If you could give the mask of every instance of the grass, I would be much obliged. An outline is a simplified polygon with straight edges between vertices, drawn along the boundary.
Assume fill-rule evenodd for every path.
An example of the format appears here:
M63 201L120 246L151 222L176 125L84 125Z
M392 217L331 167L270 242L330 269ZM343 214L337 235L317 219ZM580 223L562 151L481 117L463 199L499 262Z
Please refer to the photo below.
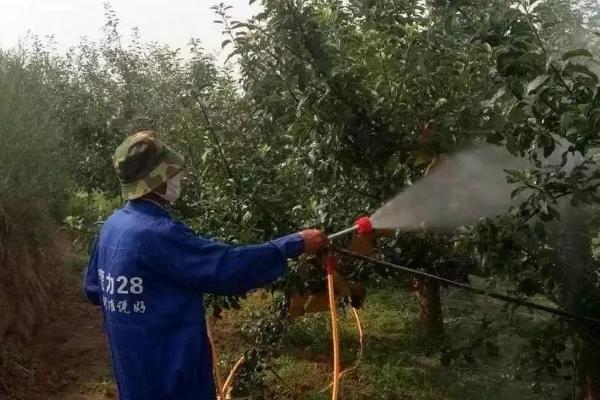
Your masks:
M446 339L431 341L420 336L417 304L412 295L401 289L384 288L370 290L365 307L361 312L366 341L363 358L357 369L342 379L340 398L346 400L371 399L456 400L547 399L567 399L571 389L569 382L546 381L534 392L533 381L526 378L515 379L522 342L515 334L516 329L531 329L545 317L520 309L509 319L502 309L502 305L494 301L455 290L445 290L443 297L446 326ZM317 400L330 398L330 391L320 392L329 384L331 377L331 342L328 315L310 315L292 324L285 335L282 351L274 362L274 370L281 379L267 372L267 384L272 398ZM215 327L218 337L234 336L255 312L268 305L268 299L261 293L246 300L241 311L226 313L224 320ZM356 359L359 344L352 316L348 313L341 317L342 368L350 367ZM449 366L441 366L440 350L461 348ZM470 350L474 338L480 337L497 346L498 351L489 351L490 347L480 346ZM480 322L483 317L493 320L491 335L485 335ZM231 350L226 343L221 345L223 357L229 360ZM236 351L240 353L244 338L235 337ZM218 334L225 325L228 334ZM462 355L472 353L472 358Z
M535 386L528 376L517 379L517 367L523 341L514 333L518 330L532 329L547 317L521 309L508 318L499 302L455 290L444 290L443 297L446 337L441 340L428 340L421 336L418 324L418 307L413 295L400 288L370 289L361 316L365 333L365 345L363 357L357 369L342 378L340 400L380 399L433 400L506 400L521 399L530 400L569 399L571 392L570 382L546 380L541 386ZM272 360L272 371L265 371L267 392L264 398L294 400L325 400L330 398L330 390L325 390L331 379L331 351L330 323L327 314L316 314L302 318L289 326L283 339L283 346L276 359ZM241 310L224 311L223 319L212 323L219 351L222 374L226 372L243 352L253 347L242 329L271 304L271 297L264 292L256 292L244 301ZM350 313L342 313L340 320L342 368L352 366L356 360L359 346L354 320ZM111 399L114 395L114 385L109 373L99 375L96 385L92 383L87 389ZM460 349L448 367L440 363L440 351L445 348ZM483 337L497 346L498 352L491 352L484 345L470 350L473 338ZM480 328L482 318L493 319L491 335L483 335ZM472 359L462 356L469 353L473 355Z
M100 371L97 371L96 378L90 382L84 384L82 390L84 392L90 392L101 395L105 398L109 399L113 399L117 398L115 384L113 376L113 370L107 367L107 368Z

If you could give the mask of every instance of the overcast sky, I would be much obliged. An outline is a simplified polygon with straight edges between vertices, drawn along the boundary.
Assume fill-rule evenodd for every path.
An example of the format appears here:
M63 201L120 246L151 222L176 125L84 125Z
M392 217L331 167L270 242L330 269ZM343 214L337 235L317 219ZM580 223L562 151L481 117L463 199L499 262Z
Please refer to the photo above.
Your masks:
M249 0L112 0L110 2L121 22L122 31L128 34L133 27L139 27L142 39L168 44L174 47L185 47L192 37L200 38L207 50L219 52L222 40L220 27L212 22L215 18L211 6L221 1L234 7L231 11L234 19L246 19L258 9L257 5L249 6ZM104 21L104 0L0 0L0 47L14 47L28 31L41 36L53 34L59 50L64 50L76 44L83 35L95 40L101 35Z

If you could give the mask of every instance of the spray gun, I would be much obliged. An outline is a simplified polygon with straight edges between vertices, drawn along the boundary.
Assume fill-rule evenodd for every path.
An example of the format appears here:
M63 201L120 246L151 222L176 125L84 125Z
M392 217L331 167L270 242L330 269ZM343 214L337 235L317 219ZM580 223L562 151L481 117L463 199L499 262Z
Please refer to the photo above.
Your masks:
M334 239L351 233L356 232L360 234L368 234L373 231L373 227L371 219L369 216L364 216L357 218L353 226L349 228L343 230L332 234L327 237L330 241Z

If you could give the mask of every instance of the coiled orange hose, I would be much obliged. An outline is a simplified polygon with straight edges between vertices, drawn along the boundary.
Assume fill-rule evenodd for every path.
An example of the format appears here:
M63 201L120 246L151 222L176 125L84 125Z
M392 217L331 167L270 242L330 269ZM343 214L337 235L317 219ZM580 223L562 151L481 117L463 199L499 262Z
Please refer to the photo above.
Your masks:
M245 361L245 357L243 355L237 362L232 369L229 374L226 380L221 389L221 393L222 392L224 397L222 398L223 400L227 399L228 393L229 395L230 388L233 382L234 377L237 372L241 367Z
M206 320L206 328L207 334L211 348L212 353L213 369L213 373L217 388L217 393L220 400L224 400L225 396L222 389L220 370L218 363L218 358L216 349L213 337L211 326L207 318Z
M234 377L237 372L241 367L245 361L245 357L243 356L240 358L231 370L224 383L222 385L222 381L220 373L220 369L218 365L218 357L213 337L211 326L208 320L206 320L206 327L208 339L211 346L213 363L213 373L215 380L217 388L217 394L220 400L226 400L228 393L233 382Z
M363 348L363 332L359 315L356 309L352 309L356 321L359 334L360 348L358 359L354 366L340 373L340 346L338 320L335 292L335 281L336 259L334 255L330 254L326 258L327 280L333 346L333 377L332 382L326 389L332 386L332 400L337 400L339 396L339 382L341 377L356 368L362 356ZM239 359L230 372L224 384L221 384L221 377L218 365L218 358L210 324L206 320L207 334L212 349L213 367L213 371L217 386L218 395L220 400L225 400L233 381L234 376L245 361L244 355Z
M353 366L346 369L339 374L340 381L344 376L353 371L357 369L362 359L364 348L364 335L361 321L360 316L357 309L352 308L352 310L356 325L359 336L359 350L357 358ZM320 391L320 393L324 392L328 390L333 386L333 382L327 386Z
M340 362L340 353L338 324L337 318L338 320L334 287L335 279L336 260L334 255L330 254L327 257L327 275L328 289L332 331L333 349L333 367L332 400L337 400L339 395Z

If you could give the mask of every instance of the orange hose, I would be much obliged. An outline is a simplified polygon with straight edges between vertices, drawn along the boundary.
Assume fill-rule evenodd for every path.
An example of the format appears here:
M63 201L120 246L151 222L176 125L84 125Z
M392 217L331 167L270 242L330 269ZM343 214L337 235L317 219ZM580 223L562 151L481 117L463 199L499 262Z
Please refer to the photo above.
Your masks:
M348 368L340 373L340 379L347 374L357 368L359 364L362 359L364 344L364 339L362 326L361 322L360 317L356 308L352 308L353 315L355 319L356 324L359 335L359 352L356 361L352 367Z
M336 265L335 256L329 255L327 258L327 276L329 300L331 319L333 346L333 367L332 400L338 400L339 391L340 363L339 344L339 336L337 320L337 312L334 286L335 280L334 274Z
M225 400L225 394L222 389L221 380L220 370L218 364L218 358L216 349L213 338L212 331L208 318L206 321L206 326L207 334L211 348L212 353L213 365L213 373L217 388L218 395L220 400Z
M334 255L328 255L327 260L327 277L329 304L331 320L333 347L333 371L332 392L331 400L337 400L339 396L339 384L340 378L351 370L355 369L357 365L347 370L340 374L340 350L338 322L335 293L335 277L336 261ZM230 372L224 384L221 386L221 378L218 366L218 358L210 325L207 319L206 323L207 335L211 346L213 362L213 372L216 381L219 399L225 400L235 375L245 361L244 355L239 359ZM356 320L359 333L360 349L358 361L362 357L363 345L363 333L359 315L357 311L353 308L354 316Z
M353 316L354 316L359 336L359 343L360 345L358 354L357 359L352 367L346 369L340 373L339 377L340 381L344 376L353 371L357 369L362 359L363 352L364 346L364 337L361 320L357 309L352 308ZM326 387L321 390L320 393L324 392L333 386L333 382Z
M235 375L245 361L245 357L243 356L240 358L231 370L225 381L225 383L221 384L222 381L218 364L218 357L216 349L214 342L212 331L210 324L208 320L206 320L207 335L211 346L213 363L213 374L216 382L217 390L218 395L220 400L225 400L231 385L232 385Z
M357 309L353 307L352 310L357 326L357 327L359 334L359 342L360 346L359 355L358 354L359 361L362 357L362 356L364 345L364 336L360 317Z
M243 355L237 362L232 369L229 374L225 382L222 387L221 392L222 392L224 397L223 396L222 400L226 399L232 383L233 383L233 379L238 370L239 370L245 361L245 357Z

